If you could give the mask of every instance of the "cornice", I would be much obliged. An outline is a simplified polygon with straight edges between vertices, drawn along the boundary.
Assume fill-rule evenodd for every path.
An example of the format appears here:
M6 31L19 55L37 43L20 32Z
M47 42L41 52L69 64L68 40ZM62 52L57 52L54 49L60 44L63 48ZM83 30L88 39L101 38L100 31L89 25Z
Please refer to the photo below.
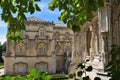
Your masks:
M25 21L26 26L27 25L31 25L29 24L36 25L40 24L47 25L54 25L54 23L53 22L45 21L42 20L35 17L31 17L29 18Z

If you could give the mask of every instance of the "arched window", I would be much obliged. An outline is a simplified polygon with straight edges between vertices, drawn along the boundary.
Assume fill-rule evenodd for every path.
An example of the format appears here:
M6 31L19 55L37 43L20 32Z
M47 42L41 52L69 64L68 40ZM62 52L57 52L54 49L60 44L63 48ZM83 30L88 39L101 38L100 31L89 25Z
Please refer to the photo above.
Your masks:
M38 55L46 55L47 54L46 49L46 44L44 43L40 43L38 46Z
M25 55L25 50L26 48L24 44L22 43L21 43L17 45L16 48L16 55L20 56Z
M59 32L56 32L53 36L53 37L55 40L59 40L60 39L60 35Z
M27 71L27 64L26 63L18 62L20 63L15 63L14 65L14 69L15 73L26 73Z
M41 62L36 64L36 68L41 72L48 72L48 64L44 62Z
M45 38L46 33L45 35L45 29L44 28L40 28L39 30L39 34L40 38Z
M66 32L65 34L65 38L66 40L70 39L70 33Z

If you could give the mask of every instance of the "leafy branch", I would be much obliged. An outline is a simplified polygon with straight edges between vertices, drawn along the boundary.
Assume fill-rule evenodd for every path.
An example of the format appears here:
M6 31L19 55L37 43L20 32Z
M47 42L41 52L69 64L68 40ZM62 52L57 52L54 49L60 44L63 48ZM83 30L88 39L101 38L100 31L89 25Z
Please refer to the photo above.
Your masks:
M104 1L102 0L52 0L49 4L49 9L53 11L54 11L54 9L58 8L59 10L60 12L61 10L61 15L59 16L59 20L65 22L63 23L67 24L67 27L72 29L75 33L75 31L80 31L80 28L84 23L92 18L94 14L92 13L95 12L96 12L98 8L104 6L103 3L104 5Z
M7 38L8 38L13 41L15 42L19 41L23 39L21 32L21 30L25 30L25 26L24 22L25 22L27 18L26 19L25 13L29 13L32 14L36 11L40 11L40 9L36 3L35 2L41 1L39 0L0 0L0 7L2 11L1 16L2 20L6 23L7 23L8 27L9 27L8 29Z
M111 80L119 80L120 78L119 73L120 75L120 57L119 59L120 53L120 46L116 45L113 45L112 44L110 53L111 59L107 66L106 67L106 71L108 71L108 76L111 77Z

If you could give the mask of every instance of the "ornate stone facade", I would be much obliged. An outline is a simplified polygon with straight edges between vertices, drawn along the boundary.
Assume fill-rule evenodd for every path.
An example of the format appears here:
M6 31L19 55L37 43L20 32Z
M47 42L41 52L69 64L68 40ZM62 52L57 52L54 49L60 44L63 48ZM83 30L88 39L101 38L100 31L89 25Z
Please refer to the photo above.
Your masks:
M65 26L67 25L61 24L56 24L49 22L43 21L34 17L30 17L32 18L28 18L26 22L25 21L26 26L26 30L22 32L24 36L24 38L22 41L15 44L14 44L9 40L7 40L7 51L5 57L4 55L4 60L5 74L11 75L16 74L22 74L22 75L27 73L30 69L35 68L36 68L40 71L46 72L46 71L53 74L55 73L59 73L63 72L68 73L69 65L70 67L71 58L73 47L72 48L73 42L73 34L72 30L70 30Z
M75 40L74 47L73 57L72 60L71 73L73 73L75 68L78 64L79 63L85 61L87 59L91 60L85 65L90 65L94 67L96 73L104 72L105 68L108 63L110 59L110 58L109 54L111 49L111 45L120 45L120 0L106 0L105 2L105 6L97 10L99 11L95 14L93 19L89 21L86 22L82 27L80 32L75 34L74 39ZM104 80L103 78L102 80Z

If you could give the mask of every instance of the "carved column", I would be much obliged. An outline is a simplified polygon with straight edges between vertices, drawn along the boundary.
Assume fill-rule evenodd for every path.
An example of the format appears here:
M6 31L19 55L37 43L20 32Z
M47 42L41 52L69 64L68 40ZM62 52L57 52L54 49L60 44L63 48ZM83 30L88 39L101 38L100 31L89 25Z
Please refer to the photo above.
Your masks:
M108 58L108 39L107 35L108 37L108 32L103 32L101 33L102 37L102 47L101 51L103 64L104 64L103 66L105 69L106 64L107 66Z

